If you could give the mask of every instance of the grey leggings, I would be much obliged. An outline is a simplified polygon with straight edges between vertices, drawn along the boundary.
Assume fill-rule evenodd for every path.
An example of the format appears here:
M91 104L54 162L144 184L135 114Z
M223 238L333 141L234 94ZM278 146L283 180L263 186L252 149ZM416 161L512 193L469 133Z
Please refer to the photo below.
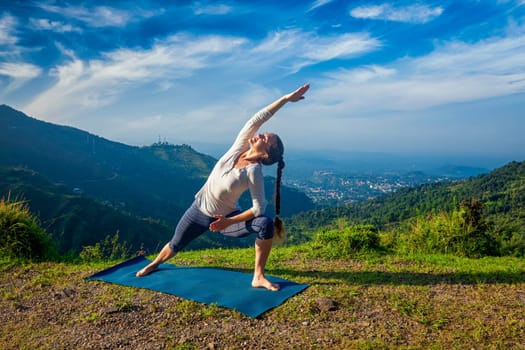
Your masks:
M201 212L197 206L192 205L185 213L179 221L174 234L169 244L169 246L173 252L179 252L188 244L193 240L208 230L211 223L217 219L208 216ZM232 224L220 233L225 236L238 238L247 236L253 233L257 234L257 238L264 240L273 238L274 233L273 220L266 216L258 216L248 221ZM239 213L239 210L226 216L233 216Z

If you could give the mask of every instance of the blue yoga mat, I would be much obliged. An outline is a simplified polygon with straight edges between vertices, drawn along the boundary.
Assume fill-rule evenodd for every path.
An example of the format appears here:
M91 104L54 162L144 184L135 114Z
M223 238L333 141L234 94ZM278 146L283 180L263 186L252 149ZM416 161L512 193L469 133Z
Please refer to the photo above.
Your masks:
M220 306L234 309L246 315L254 318L281 304L289 298L307 288L308 284L299 284L272 276L266 276L270 281L280 285L280 291L270 291L263 288L252 288L251 283L253 275L251 274L215 268L177 266L170 264L161 264L158 270L146 276L140 278L135 276L136 272L140 270L152 261L140 256L97 273L87 278L89 280L98 280L128 286L153 290L175 295L179 297L207 304L215 304Z

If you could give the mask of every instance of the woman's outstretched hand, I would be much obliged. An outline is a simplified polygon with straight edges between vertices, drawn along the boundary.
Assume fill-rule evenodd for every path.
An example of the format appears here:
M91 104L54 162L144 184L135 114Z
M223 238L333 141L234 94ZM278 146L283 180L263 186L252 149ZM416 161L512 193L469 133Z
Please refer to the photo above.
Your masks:
M273 102L269 104L266 108L272 115L276 113L280 108L288 102L296 102L304 99L304 95L308 90L311 84L305 84L294 91L288 94L284 95L280 98Z
M305 84L293 92L285 96L286 100L290 102L296 102L301 100L304 99L304 95L308 90L310 86L309 84Z

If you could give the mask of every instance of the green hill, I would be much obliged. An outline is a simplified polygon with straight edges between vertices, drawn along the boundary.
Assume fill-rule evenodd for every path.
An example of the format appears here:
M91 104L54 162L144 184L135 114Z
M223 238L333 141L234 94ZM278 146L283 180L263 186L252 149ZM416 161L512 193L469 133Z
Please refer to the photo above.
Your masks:
M55 238L61 252L74 251L79 251L83 246L92 245L101 240L106 236L114 234L118 231L126 234L124 239L135 244L136 249L140 248L140 244L153 248L166 240L171 233L171 228L157 220L140 218L113 207L109 203L103 204L92 198L70 193L65 186L53 184L34 171L23 169L0 168L0 189L4 193L8 193L12 200L26 200L27 204L39 219L41 226Z
M294 223L304 225L308 227L319 227L331 224L337 219L343 218L352 222L371 223L381 228L400 222L418 215L453 210L463 199L477 198L485 204L487 214L491 216L504 215L513 215L523 211L525 207L525 162L512 162L489 173L468 179L449 182L426 184L411 188L405 188L398 191L363 202L335 208L328 208L301 213L293 217Z
M9 167L23 167L34 170L52 182L61 184L70 189L111 203L143 216L157 217L166 220L181 213L196 189L202 184L207 174L215 162L214 158L196 152L189 146L154 145L150 147L134 147L111 141L74 128L56 125L31 118L6 106L0 106L0 166Z
M341 207L310 211L298 214L288 220L292 231L292 236L301 242L309 238L301 232L308 231L312 232L319 228L329 226L337 226L337 221L358 224L371 224L379 230L389 230L414 219L442 213L448 213L458 208L463 201L472 199L479 200L483 206L483 214L488 226L489 233L499 240L518 246L525 247L525 162L517 162L513 161L504 166L493 171L473 178L457 181L422 185L414 188L408 188L364 202Z

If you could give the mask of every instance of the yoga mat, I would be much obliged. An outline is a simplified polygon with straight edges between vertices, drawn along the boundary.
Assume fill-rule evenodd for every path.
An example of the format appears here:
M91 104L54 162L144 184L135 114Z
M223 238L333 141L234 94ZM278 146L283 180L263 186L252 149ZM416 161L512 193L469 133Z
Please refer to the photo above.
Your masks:
M128 286L153 290L170 294L183 298L207 304L213 304L234 309L250 317L255 318L267 311L281 304L289 298L307 288L308 284L299 284L272 276L266 276L271 282L280 284L280 291L270 291L263 288L251 288L253 274L231 271L217 268L177 266L170 264L161 264L158 270L146 276L140 278L135 276L136 272L140 270L151 262L142 255L97 273L87 278L89 280L98 280Z

